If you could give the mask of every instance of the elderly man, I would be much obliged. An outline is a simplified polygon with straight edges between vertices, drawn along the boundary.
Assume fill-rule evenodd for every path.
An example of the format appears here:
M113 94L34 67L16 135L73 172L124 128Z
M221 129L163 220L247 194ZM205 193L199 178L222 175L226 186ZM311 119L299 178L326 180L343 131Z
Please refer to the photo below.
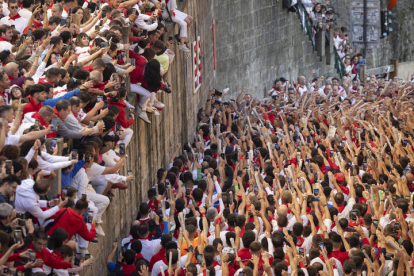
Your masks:
M22 87L24 82L25 77L23 76L19 77L19 67L17 63L13 62L9 62L9 63L5 65L5 72L10 80L11 80L10 85L17 85L20 87Z
M299 76L298 79L298 83L296 87L296 91L300 94L301 97L305 91L306 92L307 92L306 79L304 76Z
M56 16L61 18L62 17L63 7L61 4L57 3L58 4L54 4L51 9L48 9L47 14L48 19L52 16Z

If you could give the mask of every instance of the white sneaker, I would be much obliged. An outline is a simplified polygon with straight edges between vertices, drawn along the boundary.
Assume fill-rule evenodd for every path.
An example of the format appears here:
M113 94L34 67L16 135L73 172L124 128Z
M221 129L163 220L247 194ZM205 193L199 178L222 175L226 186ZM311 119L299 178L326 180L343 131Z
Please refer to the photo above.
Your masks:
M96 232L98 235L103 237L104 235L105 237L105 234L101 226L102 225L98 225L96 228Z
M160 102L156 99L154 101L154 107L157 108L163 108L166 106L164 104Z
M138 117L144 121L145 122L149 124L151 123L147 116L146 111L142 111L138 114L137 118Z
M155 107L147 107L146 112L157 116L160 115L160 114Z
M191 50L187 47L189 46L183 45L180 44L178 47L178 49L179 49L185 52L189 53L190 51Z

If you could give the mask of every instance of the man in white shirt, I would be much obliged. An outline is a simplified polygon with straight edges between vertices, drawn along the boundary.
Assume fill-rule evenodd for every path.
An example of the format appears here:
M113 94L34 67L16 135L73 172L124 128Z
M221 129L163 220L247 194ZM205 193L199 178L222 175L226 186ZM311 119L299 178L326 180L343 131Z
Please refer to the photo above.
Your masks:
M151 260L151 257L157 253L158 253L161 248L162 248L160 239L152 240L147 239L147 238L149 234L149 228L148 223L141 223L138 227L138 233L142 244L142 248L141 253L146 260ZM159 222L159 217L155 216L155 222L158 226Z
M11 52L12 48L12 44L10 43L13 33L13 28L10 26L5 25L0 27L0 52L3 51L7 50Z
M28 21L28 20L20 16L18 12L18 5L16 0L12 0L8 2L8 7L10 14L0 20L0 23L3 24L10 26L14 26L17 31L21 34L22 34L24 29L27 27Z
M40 196L44 196L49 192L50 188L50 181L46 179L39 180L35 183L32 179L24 179L21 183L16 190L16 197L15 202L16 212L21 214L27 212L39 219L45 220L55 214L61 208L67 204L68 198L63 201L59 201L59 199L55 199L48 201L40 200ZM46 207L53 207L45 211L41 209Z
M306 92L307 92L306 79L304 76L299 76L298 79L298 83L296 89L300 96L304 95L302 94Z
M23 0L22 5L23 5L23 9L19 11L19 15L28 21L29 21L32 15L33 8L34 4L34 1L32 0Z

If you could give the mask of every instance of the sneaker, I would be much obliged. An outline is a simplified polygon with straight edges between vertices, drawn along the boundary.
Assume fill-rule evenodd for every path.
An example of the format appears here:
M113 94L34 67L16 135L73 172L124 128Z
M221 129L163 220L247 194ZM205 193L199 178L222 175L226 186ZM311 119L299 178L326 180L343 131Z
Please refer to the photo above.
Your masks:
M94 240L89 242L91 244L98 244L99 242L99 241L96 237Z
M167 93L171 93L172 92L170 88L165 86L163 87L163 91Z
M151 114L154 115L159 116L160 114L157 110L157 108L153 107L147 107L147 108L146 112Z
M145 111L142 111L140 110L139 114L137 109L138 116L137 114L137 118L138 117L141 119L145 122L149 124L151 123Z
M106 195L109 199L110 201L111 202L112 202L115 195L110 191L108 191Z
M158 109L162 109L166 106L164 104L160 102L156 99L154 101L154 107Z
M113 185L110 187L115 188L122 190L128 189L128 186L125 184L121 182L116 183L112 184Z
M183 45L180 44L178 47L178 49L188 53L190 53L190 49L187 47L189 46Z
M105 236L105 234L103 230L101 225L98 225L96 228L96 234L98 234L100 236Z

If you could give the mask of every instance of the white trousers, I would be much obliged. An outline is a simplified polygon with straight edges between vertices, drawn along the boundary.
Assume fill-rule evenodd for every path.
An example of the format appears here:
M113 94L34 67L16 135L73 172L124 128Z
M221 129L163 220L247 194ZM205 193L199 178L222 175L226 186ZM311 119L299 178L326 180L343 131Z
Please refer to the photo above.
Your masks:
M170 0L167 4L171 17L172 21L180 25L180 37L187 37L187 24L184 20L188 16L186 13L182 12L175 8L177 7L176 0ZM165 9L162 15L164 19L168 19L168 14L167 9Z
M87 240L83 239L80 235L76 234L76 237L79 247L82 248L86 249L88 247L89 243ZM91 227L91 224L90 223L86 223L86 225L89 231L90 231Z
M109 198L106 196L99 194L98 195L94 189L93 189L91 185L88 185L86 190L87 198L94 203L96 207L98 210L96 214L96 223L102 223L101 217L103 213L104 213L110 202Z
M133 136L133 130L130 128L123 128L123 131L125 135L125 139L121 140L119 140L118 144L120 143L124 143L126 147L127 147ZM156 93L151 93L151 97L152 99L152 94L156 95L154 94Z
M130 85L131 91L132 92L136 93L142 96L139 102L139 107L140 107L142 111L146 111L146 103L149 98L150 98L151 94L148 90L141 86L137 84L132 84Z

